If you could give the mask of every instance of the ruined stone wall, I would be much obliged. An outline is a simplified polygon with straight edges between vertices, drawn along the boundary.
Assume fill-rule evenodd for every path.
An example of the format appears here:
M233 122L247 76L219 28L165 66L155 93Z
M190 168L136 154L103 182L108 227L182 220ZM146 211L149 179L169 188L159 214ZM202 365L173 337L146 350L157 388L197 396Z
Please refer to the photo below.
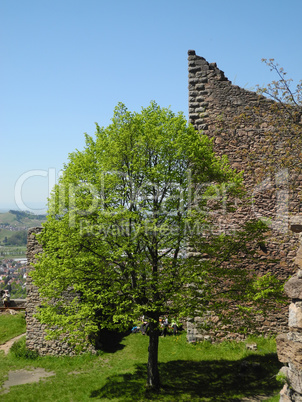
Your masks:
M246 192L246 197L244 201L238 201L236 213L230 214L221 214L217 219L221 231L234 227L251 218L258 218L262 217L271 218L270 232L266 246L266 252L259 250L259 259L257 264L245 268L264 274L269 270L284 281L295 272L293 260L296 254L298 236L288 230L288 220L291 215L299 213L301 209L302 169L299 141L290 130L283 129L277 130L272 123L273 111L276 103L262 96L234 85L226 78L224 72L219 69L215 63L209 63L190 49L188 53L189 91L189 121L199 130L213 139L215 152L219 155L227 155L231 166L239 171L244 171L243 175ZM287 308L280 312L274 310L268 318L259 322L259 331L265 333L269 332L278 333L287 327ZM279 261L272 262L268 265L262 261L268 256ZM291 155L291 166L287 166L287 155ZM218 329L211 332L213 338L218 336ZM192 322L191 333L195 332Z
M278 357L281 362L286 364L286 366L282 367L279 374L283 374L285 382L285 384L280 394L280 402L296 401L297 402L302 401L302 216L295 216L293 219L292 230L299 233L300 245L295 261L298 267L298 271L285 285L285 292L291 300L289 308L288 333L279 334L277 338L276 337Z
M29 274L34 269L33 264L35 263L37 254L43 252L41 245L39 244L35 235L41 232L42 228L40 226L35 228L29 229L27 241L27 274L26 288L27 292L26 315L26 324L27 328L26 335L26 345L28 349L36 351L41 355L51 354L52 355L71 355L75 354L74 350L65 342L58 340L46 340L45 325L40 323L34 316L38 307L41 305L41 301L38 289L33 283Z

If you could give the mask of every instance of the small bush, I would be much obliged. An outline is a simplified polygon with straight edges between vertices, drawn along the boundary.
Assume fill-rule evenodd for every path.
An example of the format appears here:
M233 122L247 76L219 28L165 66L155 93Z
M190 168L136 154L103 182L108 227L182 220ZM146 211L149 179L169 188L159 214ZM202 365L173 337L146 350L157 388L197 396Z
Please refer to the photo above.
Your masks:
M32 359L30 360L36 359L39 355L37 351L32 351L27 349L26 344L26 338L24 337L17 341L13 344L11 348L11 352L18 358L19 358Z
M279 371L279 372L276 376L276 380L282 384L283 386L285 383L289 383L288 382L287 376L283 373Z

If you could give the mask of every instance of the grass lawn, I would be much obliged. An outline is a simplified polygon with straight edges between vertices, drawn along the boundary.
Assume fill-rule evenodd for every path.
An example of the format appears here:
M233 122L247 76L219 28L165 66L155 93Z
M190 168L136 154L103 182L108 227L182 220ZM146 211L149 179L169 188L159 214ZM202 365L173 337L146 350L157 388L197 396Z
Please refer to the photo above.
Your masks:
M13 338L21 334L26 332L26 326L24 312L20 312L15 315L13 315L5 313L0 313L0 345Z
M194 345L186 343L185 334L160 338L159 353L159 363L162 385L160 393L150 393L145 390L148 337L140 334L132 334L125 337L105 352L97 356L87 355L72 357L40 357L33 359L17 357L11 352L6 356L0 352L0 377L2 385L10 370L27 369L40 367L55 373L55 375L37 383L28 384L11 387L9 393L0 395L0 401L24 401L29 402L62 401L149 401L239 401L243 398L259 395L276 395L267 401L279 401L278 393L283 386L275 380L280 367L275 351L275 343L274 339L254 338L258 345L257 352L247 351L243 343L226 342L219 345L213 345L207 342Z

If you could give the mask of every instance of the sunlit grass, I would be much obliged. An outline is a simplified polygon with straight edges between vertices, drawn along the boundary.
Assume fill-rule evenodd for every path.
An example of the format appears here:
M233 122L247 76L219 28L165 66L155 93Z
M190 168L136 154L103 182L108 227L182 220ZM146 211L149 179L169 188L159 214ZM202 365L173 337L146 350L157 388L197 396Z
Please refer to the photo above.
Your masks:
M0 344L2 344L14 337L26 332L26 324L25 319L24 312L20 313L15 314L17 315L13 315L5 313L0 313Z
M254 352L247 350L244 343L228 342L213 345L207 342L194 345L186 343L185 334L160 338L159 351L159 363L162 385L160 393L148 393L145 389L148 337L140 334L131 334L123 339L121 343L115 345L115 351L102 353L98 356L88 355L73 357L39 357L35 359L16 358L12 352L7 356L0 354L0 375L3 380L9 370L40 367L55 372L54 376L38 383L28 384L12 387L3 400L8 401L69 401L163 401L227 401L260 395L277 395L282 387L275 379L281 365L276 358L274 339L253 338L258 345L258 350ZM269 401L278 401L278 395L275 399Z

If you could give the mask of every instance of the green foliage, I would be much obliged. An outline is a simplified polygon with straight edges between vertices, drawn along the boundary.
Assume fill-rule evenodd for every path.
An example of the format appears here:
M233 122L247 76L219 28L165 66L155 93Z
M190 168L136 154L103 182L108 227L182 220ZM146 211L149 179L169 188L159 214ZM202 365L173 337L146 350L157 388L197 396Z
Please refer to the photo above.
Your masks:
M276 380L282 384L283 385L288 382L288 379L286 375L281 372L281 373L279 372L276 377Z
M12 282L11 285L11 292L10 290L11 299L25 299L26 297L26 290L25 283L22 287L22 285L15 282ZM1 290L1 286L0 284L0 288ZM3 287L4 289L4 286Z
M198 205L201 210L213 192L211 182L230 184L235 192L241 184L241 176L231 171L225 158L215 157L211 141L188 125L182 114L175 115L168 109L162 109L154 102L140 113L131 113L120 103L115 110L111 125L106 128L97 127L96 139L86 136L86 149L71 154L59 184L54 190L50 204L48 219L40 238L45 251L32 275L46 302L40 313L41 321L69 330L69 340L98 331L99 327L128 327L129 323L141 315L146 315L157 324L160 314L183 310L184 303L189 305L190 288L183 286L197 278L197 273L189 269L188 259L183 258L185 245L192 232L200 229L204 220L200 214L200 227L193 226L190 217L192 206L197 197L193 190L198 183L207 183L204 192L199 194ZM73 286L72 300L67 304L62 292ZM59 329L51 331L50 335L56 336ZM57 301L53 305L47 302L53 298ZM79 305L77 294L81 294L81 302Z
M15 342L14 343L10 349L12 353L13 353L15 357L20 358L33 360L39 357L38 352L30 350L27 349L26 344L26 339L27 338L23 337L21 339Z

